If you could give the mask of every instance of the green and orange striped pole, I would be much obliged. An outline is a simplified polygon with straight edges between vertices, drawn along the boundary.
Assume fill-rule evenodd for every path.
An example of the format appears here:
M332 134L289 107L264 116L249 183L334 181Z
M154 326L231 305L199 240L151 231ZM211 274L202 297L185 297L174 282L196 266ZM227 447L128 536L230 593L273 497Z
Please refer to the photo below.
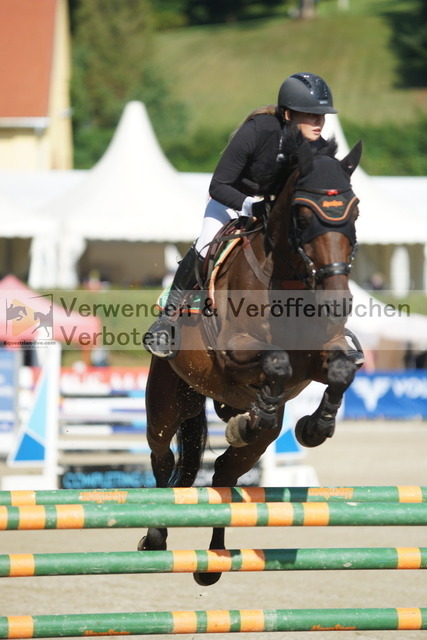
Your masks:
M175 527L223 527L272 526L398 526L427 525L427 503L363 503L353 502L331 503L242 503L197 505L121 504L38 505L32 506L0 506L0 530L81 529L90 528Z
M129 635L181 634L246 632L337 631L372 630L427 630L427 608L370 608L366 609L298 609L184 611L102 614L45 615L0 617L0 638L36 638Z
M339 502L343 501L370 502L427 502L427 486L356 486L354 487L271 487L267 488L253 487L213 488L153 488L132 489L56 490L0 491L0 505L7 506L101 503L122 504L143 504L147 503L166 504L212 504L248 502Z
M153 573L179 573L255 571L342 570L427 569L427 548L411 547L383 548L249 549L215 550L180 550L132 552L103 552L0 555L0 577L14 577L75 575Z

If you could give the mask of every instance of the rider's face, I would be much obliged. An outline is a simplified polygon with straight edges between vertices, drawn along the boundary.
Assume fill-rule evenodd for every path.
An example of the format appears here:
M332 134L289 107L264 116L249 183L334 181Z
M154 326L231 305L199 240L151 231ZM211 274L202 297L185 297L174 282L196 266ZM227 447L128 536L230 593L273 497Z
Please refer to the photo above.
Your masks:
M313 114L294 111L286 110L285 115L286 119L292 120L305 138L311 142L318 140L321 134L325 121L325 115L321 114Z

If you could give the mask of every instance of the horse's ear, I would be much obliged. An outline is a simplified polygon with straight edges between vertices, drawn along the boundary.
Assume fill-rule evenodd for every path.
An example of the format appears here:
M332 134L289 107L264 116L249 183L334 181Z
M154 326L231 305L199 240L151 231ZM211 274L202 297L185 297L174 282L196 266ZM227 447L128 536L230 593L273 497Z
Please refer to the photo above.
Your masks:
M362 142L360 139L346 157L341 160L340 163L342 167L347 174L351 176L354 171L357 167L360 161L362 153Z
M311 171L313 164L313 156L311 148L307 140L305 140L301 145L298 150L298 165L301 175L305 175Z

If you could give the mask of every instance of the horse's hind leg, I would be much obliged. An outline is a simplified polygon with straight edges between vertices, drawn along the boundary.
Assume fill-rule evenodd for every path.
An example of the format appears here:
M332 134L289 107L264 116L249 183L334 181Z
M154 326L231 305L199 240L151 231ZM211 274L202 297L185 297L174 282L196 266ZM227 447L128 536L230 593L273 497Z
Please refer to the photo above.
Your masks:
M151 451L151 464L157 487L169 487L173 482L175 467L175 457L170 447L172 439L187 421L191 427L194 420L204 426L204 397L193 390L171 369L169 362L153 357L146 390L147 430L147 441ZM150 527L138 545L138 550L166 550L167 529L163 528ZM182 486L191 486L198 469L195 462L193 474L189 472L181 477ZM201 455L196 443L194 447L195 458ZM187 467L191 467L191 461L186 460Z
M303 417L298 420L295 430L295 434L297 439L300 444L306 447L315 447L320 445L328 438L332 437L335 430L336 416L341 404L344 393L353 381L357 366L343 353L338 353L331 360L328 366L327 379L328 385L323 395L321 403L317 409L312 415Z
M218 457L215 463L215 470L212 482L212 486L217 487L232 487L236 486L240 477L252 469L270 444L277 438L280 433L283 415L283 409L279 409L276 422L278 426L261 432L256 441L243 448L228 447L224 453ZM216 527L213 531L209 549L225 549L225 529L222 527ZM221 573L213 572L211 573L194 573L194 578L199 585L204 586L209 586L217 582L221 578Z

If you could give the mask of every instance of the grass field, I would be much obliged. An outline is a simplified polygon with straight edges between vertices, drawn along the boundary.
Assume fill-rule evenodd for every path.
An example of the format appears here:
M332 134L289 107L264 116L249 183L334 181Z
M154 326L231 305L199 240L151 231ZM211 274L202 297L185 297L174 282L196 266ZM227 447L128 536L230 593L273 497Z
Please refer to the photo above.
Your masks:
M169 80L175 97L187 105L190 116L191 129L208 128L219 131L233 130L251 109L262 104L275 103L279 86L283 79L294 72L307 70L317 73L326 79L333 89L335 103L343 120L367 124L390 123L412 123L422 113L427 113L427 89L399 88L398 59L392 43L393 30L391 17L396 18L400 12L410 10L411 0L350 0L350 11L339 11L337 0L321 0L318 4L318 16L312 20L293 20L285 15L266 20L250 21L233 25L197 27L161 32L156 37L155 60Z

